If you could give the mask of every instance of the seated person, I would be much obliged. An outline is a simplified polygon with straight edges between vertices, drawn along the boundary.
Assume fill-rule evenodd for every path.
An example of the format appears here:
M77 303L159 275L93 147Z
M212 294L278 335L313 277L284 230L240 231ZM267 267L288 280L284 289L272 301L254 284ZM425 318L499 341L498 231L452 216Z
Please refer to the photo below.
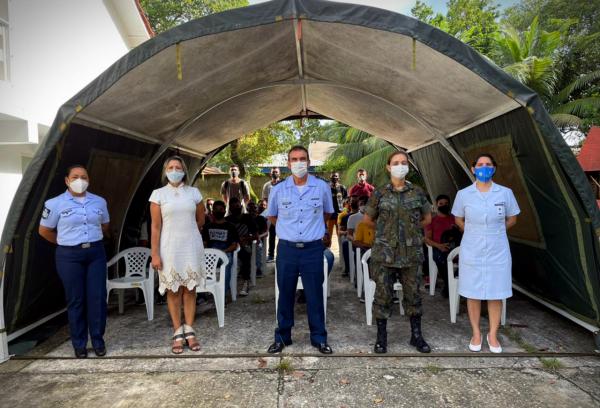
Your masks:
M343 276L349 276L350 267L349 250L349 245L351 245L351 241L348 235L348 221L351 216L358 213L359 208L357 198L352 198L350 204L350 211L346 215L342 217L340 224L339 230L342 237L342 252L344 260L345 266L344 272Z
M444 297L448 297L447 271L447 257L449 252L460 243L460 232L456 226L454 217L450 212L451 209L449 196L442 194L436 198L437 215L433 216L430 224L425 227L425 235L424 240L426 244L432 247L433 251L433 259L437 266L438 270L438 278L443 279L444 283L442 294Z
M256 258L256 274L257 278L263 278L262 263L262 256L263 238L268 235L268 223L267 219L259 214L259 208L255 202L251 201L248 204L248 214L252 217L255 222L257 227L257 231Z
M346 227L347 237L350 241L354 240L353 234L357 226L362 219L364 214L364 209L369 199L369 196L362 196L357 198L358 204L358 212L351 215L348 219Z
M238 242L240 245L240 250L238 253L238 258L241 277L243 281L241 288L239 292L240 296L247 296L249 292L250 288L251 260L252 250L252 241L257 239L257 228L256 223L251 215L242 213L243 208L240 199L236 197L231 197L229 201L229 209L230 215L224 219L233 224L237 230L238 236Z
M375 235L375 230L374 226L365 223L361 221L357 226L354 232L354 239L352 243L355 248L361 248L361 257L369 249L372 247L374 241ZM363 287L361 297L361 302L364 302L364 285ZM370 266L370 258L368 262Z
M225 220L225 216L226 206L224 202L219 200L214 202L213 207L213 213L214 221L209 221L203 226L202 233L203 242L206 248L211 248L218 249L226 253L230 263L226 266L225 286L226 293L230 291L230 286L231 270L233 263L233 253L238 247L238 234L234 225Z

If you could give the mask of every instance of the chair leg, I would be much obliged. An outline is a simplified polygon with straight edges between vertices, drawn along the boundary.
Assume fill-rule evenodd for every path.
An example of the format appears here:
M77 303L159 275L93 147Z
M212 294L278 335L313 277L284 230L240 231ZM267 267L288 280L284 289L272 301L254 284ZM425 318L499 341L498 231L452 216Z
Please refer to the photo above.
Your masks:
M225 326L224 325L224 300L222 296L222 294L218 287L212 292L215 300L215 305L217 310L218 324L220 328Z
M370 286L369 288L365 287L365 305L366 315L367 325L370 326L372 325L372 307L374 299L374 291Z
M141 288L144 298L147 314L148 321L152 321L153 319L153 290L150 290L147 284L144 284Z
M430 264L429 269L430 293L430 297L435 295L435 290L438 272L437 267L435 264L432 267Z
M397 292L397 296L399 300L399 307L400 315L404 316L405 314L405 312L403 306L403 292L402 290L398 290Z
M124 314L124 295L125 289L117 289L118 293L118 313L120 314Z

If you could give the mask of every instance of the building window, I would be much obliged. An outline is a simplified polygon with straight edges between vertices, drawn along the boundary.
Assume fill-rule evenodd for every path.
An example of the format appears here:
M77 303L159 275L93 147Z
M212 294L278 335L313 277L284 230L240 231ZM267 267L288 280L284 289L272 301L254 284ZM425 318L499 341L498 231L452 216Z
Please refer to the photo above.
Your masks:
M9 31L8 0L0 0L0 81L5 81L9 80L9 62L10 60L8 35Z

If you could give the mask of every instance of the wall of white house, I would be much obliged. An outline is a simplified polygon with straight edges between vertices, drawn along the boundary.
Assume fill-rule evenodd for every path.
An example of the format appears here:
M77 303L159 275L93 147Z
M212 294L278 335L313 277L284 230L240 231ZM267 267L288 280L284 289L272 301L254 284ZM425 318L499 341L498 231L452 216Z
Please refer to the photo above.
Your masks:
M116 15L111 2L107 0L0 0L0 11L6 4L8 9L7 30L7 47L5 58L8 63L8 80L0 80L0 184L2 192L0 196L0 232L4 227L6 216L26 165L34 154L39 143L51 125L59 107L106 69L119 58L129 51L121 17Z

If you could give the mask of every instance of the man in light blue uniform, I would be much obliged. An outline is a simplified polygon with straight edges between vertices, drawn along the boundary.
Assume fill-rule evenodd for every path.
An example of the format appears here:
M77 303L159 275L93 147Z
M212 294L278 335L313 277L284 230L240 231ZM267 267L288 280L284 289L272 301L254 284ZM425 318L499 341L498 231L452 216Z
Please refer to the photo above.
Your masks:
M278 353L287 345L292 344L291 331L294 324L294 308L297 279L301 276L306 298L311 344L324 354L331 354L333 349L327 344L322 287L324 279L323 266L324 249L323 238L326 233L325 222L333 212L332 196L328 184L324 181L308 174L309 158L306 148L299 146L293 146L288 153L288 164L293 176L272 187L266 214L276 227L276 233L279 238L276 257L277 283L279 290L278 313L278 327L275 331L275 341L268 349L268 353Z
M57 271L63 283L66 297L71 339L77 358L87 358L88 330L90 335L95 353L99 356L106 355L106 350L103 337L106 324L106 256L102 242L103 236L108 234L109 218L106 202L102 197L86 192L89 181L87 171L81 164L68 168L65 182L68 187L67 191L47 201L43 210L39 228L40 235L51 243L58 244L56 251L56 263Z

